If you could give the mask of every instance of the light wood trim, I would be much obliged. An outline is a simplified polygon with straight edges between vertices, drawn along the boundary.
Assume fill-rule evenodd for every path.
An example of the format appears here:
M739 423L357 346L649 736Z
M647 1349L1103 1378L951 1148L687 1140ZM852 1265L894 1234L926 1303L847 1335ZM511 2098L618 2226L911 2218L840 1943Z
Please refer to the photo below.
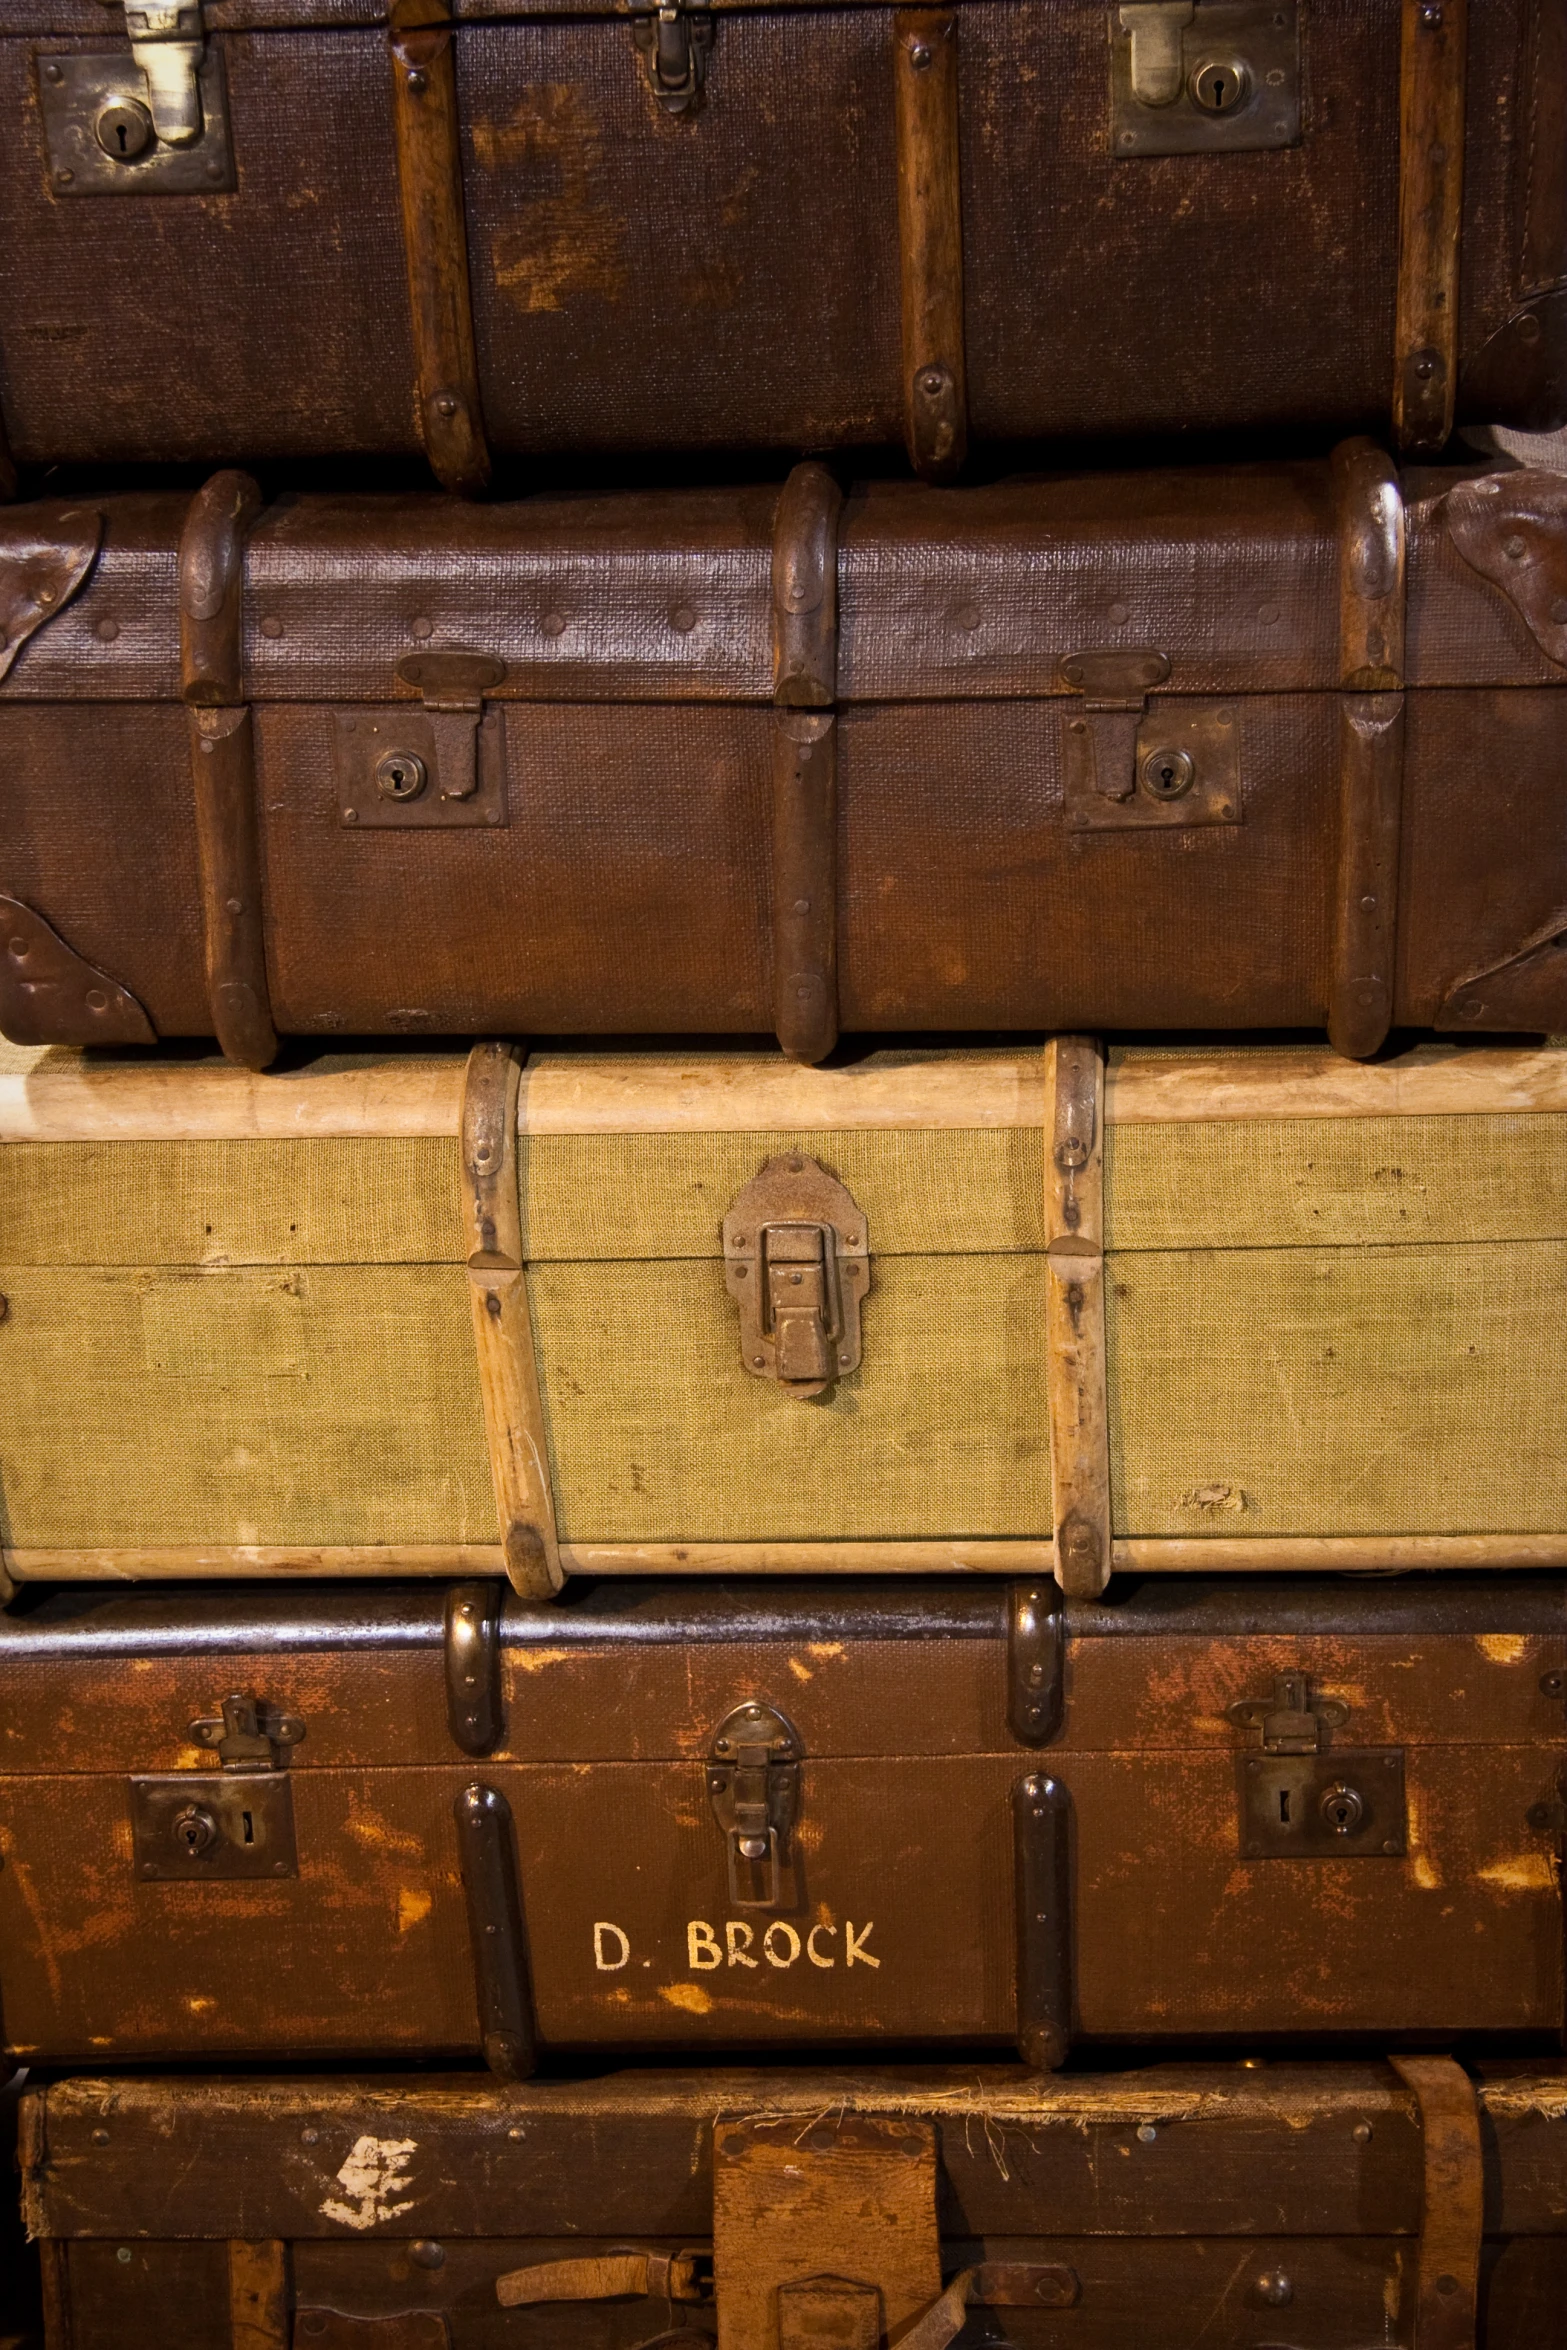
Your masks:
M538 1600L559 1591L563 1578L557 1542L545 1421L534 1348L519 1208L517 1155L519 1063L513 1047L485 1042L472 1048L464 1087L462 1144L469 1245L469 1289L489 1457L508 1577L519 1594Z
M1069 1596L1092 1597L1104 1588L1111 1571L1110 1479L1103 1255L1103 1055L1094 1039L1067 1037L1051 1041L1045 1052L1048 1115L1044 1135L1046 1258L1045 1348L1056 1578Z
M654 1056L539 1056L523 1071L518 1128L526 1135L811 1131L1039 1129L1045 1118L1043 1062L1039 1053L918 1058L888 1051L844 1069L822 1070L755 1056L669 1052ZM0 1075L0 1142L457 1136L465 1056L337 1057L263 1077L213 1061L104 1063L63 1048L40 1048L30 1069ZM1567 1112L1567 1048L1477 1047L1456 1042L1424 1044L1381 1064L1358 1066L1326 1048L1116 1054L1106 1070L1104 1102L1107 1125L1278 1118Z
M906 447L912 467L926 479L945 479L959 469L967 449L967 409L958 90L958 10L919 8L896 11L893 28L897 148L903 383Z
M1453 429L1457 384L1468 17L1468 0L1403 0L1401 63L1400 210L1393 405L1394 434L1401 450L1432 453L1444 447Z
M444 0L394 0L389 38L395 134L411 327L418 373L417 408L421 434L432 470L445 488L460 495L477 496L487 487L490 468L478 378L466 236L452 28Z
M559 1543L558 1556L564 1574L621 1577L971 1574L1030 1577L1054 1571L1054 1545L1047 1537L972 1539L642 1543ZM1110 1560L1115 1571L1147 1574L1567 1570L1567 1532L1540 1534L1302 1537L1152 1537L1114 1540ZM506 1561L500 1544L306 1547L173 1546L126 1549L12 1549L3 1561L16 1585L55 1581L401 1579L503 1575Z
M289 2350L290 2336L288 2245L280 2240L250 2241L230 2240L227 2247L228 2257L231 2350Z

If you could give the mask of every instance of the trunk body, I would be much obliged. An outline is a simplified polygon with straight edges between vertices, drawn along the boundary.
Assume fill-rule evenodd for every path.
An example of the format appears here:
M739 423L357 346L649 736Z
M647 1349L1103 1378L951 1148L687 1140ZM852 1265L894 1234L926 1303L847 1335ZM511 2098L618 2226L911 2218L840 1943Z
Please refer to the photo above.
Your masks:
M403 455L424 448L451 487L477 488L494 451L842 448L905 441L916 463L940 472L974 440L1308 427L1330 433L1401 421L1408 446L1439 444L1450 418L1547 430L1567 414L1567 40L1547 0L1492 0L1431 29L1395 0L1200 1L1177 39L1173 103L1129 104L1133 41L1108 0L963 0L953 9L683 6L666 25L593 7L444 7L208 0L197 141L116 149L97 127L106 97L149 130L143 70L93 0L28 0L0 39L0 104L19 129L0 165L3 404L15 453L29 463ZM1213 120L1196 94L1206 62L1244 77L1245 102ZM1444 250L1434 304L1421 228L1434 215Z
M1000 2050L1205 2040L1248 2049L1297 2036L1372 2035L1378 2044L1477 2033L1556 2036L1563 2016L1558 1777L1566 1760L1567 1592L1550 1576L1254 1586L1221 1578L1142 1583L1116 1603L1055 1603L1047 1585L600 1585L563 1610L510 1604L488 1642L456 1611L494 1603L463 1585L445 1617L432 1589L58 1596L0 1620L0 1686L9 1733L0 1793L0 1957L7 2043L17 2061L475 2056L504 2019L506 2069L524 2072L538 2051L951 2045Z
M70 2079L23 2096L25 2202L53 2283L52 2342L83 2350L277 2350L290 2341L373 2350L631 2350L652 2340L759 2350L798 2340L871 2341L949 2292L952 2323L920 2339L951 2341L968 2299L976 2339L1003 2339L1023 2350L1139 2350L1155 2308L1164 2350L1243 2350L1272 2339L1313 2350L1423 2341L1426 2292L1441 2289L1445 2343L1527 2350L1556 2339L1567 2266L1558 2146L1566 2088L1559 2063L1460 2069L1432 2058L1400 2071L1380 2062L1240 2068L1183 2064L1049 2082L1006 2068L616 2074L499 2091L472 2081ZM801 2297L824 2289L861 2330L804 2333Z
M494 1572L541 1597L565 1574L974 1570L1057 1575L1085 1596L1115 1570L1567 1566L1567 1476L1559 1435L1567 1240L1567 1052L1446 1045L1361 1068L1321 1051L1117 1051L1108 1060L1093 1163L1103 1232L1069 1231L1046 1179L1064 1052L883 1053L833 1071L723 1053L535 1056L496 1118L493 1197L464 1195L476 1081L460 1056L323 1057L261 1079L219 1063L25 1052L0 1086L0 1443L6 1568L14 1579ZM1095 1582L1058 1545L1068 1518L1098 1544ZM1101 1335L1086 1353L1073 1318L1091 1272Z

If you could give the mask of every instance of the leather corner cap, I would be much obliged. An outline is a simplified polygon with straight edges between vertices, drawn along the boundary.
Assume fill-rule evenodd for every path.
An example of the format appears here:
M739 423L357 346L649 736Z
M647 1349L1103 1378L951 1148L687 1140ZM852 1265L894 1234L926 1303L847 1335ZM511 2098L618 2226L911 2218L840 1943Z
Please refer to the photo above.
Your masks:
M1539 469L1523 469L1469 480L1455 486L1442 500L1441 513L1448 532L1464 561L1507 597L1548 659L1567 670L1567 476Z
M69 603L87 578L100 548L104 527L103 513L93 508L52 504L30 506L0 513L0 681L4 680L25 641Z

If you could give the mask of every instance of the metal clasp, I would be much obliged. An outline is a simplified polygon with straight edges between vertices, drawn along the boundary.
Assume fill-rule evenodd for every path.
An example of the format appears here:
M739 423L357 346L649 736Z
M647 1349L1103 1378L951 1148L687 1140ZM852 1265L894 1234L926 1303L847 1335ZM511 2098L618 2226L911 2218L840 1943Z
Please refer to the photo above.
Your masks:
M500 659L458 651L436 651L406 657L397 664L398 681L417 689L432 723L439 769L435 779L440 799L459 802L471 800L478 787L477 734L483 716L485 695L504 680L507 666Z
M715 1731L708 1762L707 1785L712 1811L726 1838L730 1900L737 1909L777 1909L786 1905L786 1880L790 1859L790 1836L799 1810L803 1745L787 1719L771 1705L753 1700L732 1710Z
M1070 720L1068 740L1070 762L1086 775L1090 789L1106 801L1127 802L1137 786L1137 737L1146 712L1148 691L1169 680L1170 660L1155 650L1081 652L1065 657L1059 667L1064 683L1084 697L1084 718Z
M654 96L669 113L679 115L692 111L701 103L705 81L706 65L715 34L707 0L666 0L653 14L634 17L631 30L642 57L645 77Z
M726 1283L740 1310L742 1359L753 1376L773 1379L797 1397L812 1397L861 1360L860 1303L869 1286L870 1266L866 1221L849 1191L816 1160L798 1153L769 1158L758 1176L740 1191L723 1222Z
M125 0L125 16L133 60L145 77L153 127L159 140L168 146L188 146L200 138L203 126L200 74L206 45L200 0Z
M1141 105L1156 107L1170 105L1180 96L1185 78L1182 34L1194 16L1194 0L1138 0L1138 4L1122 5L1119 10L1120 27L1128 37L1130 55L1129 68L1132 94Z
M1227 1718L1239 1726L1258 1728L1263 1751L1276 1754L1308 1754L1325 1750L1330 1741L1330 1732L1348 1720L1349 1707L1341 1699L1312 1696L1308 1675L1301 1673L1281 1673L1274 1676L1272 1698L1237 1702L1227 1709Z
M189 1724L188 1734L194 1742L215 1749L224 1770L254 1771L284 1768L288 1750L306 1737L304 1720L236 1692L222 1700L219 1715L198 1718Z

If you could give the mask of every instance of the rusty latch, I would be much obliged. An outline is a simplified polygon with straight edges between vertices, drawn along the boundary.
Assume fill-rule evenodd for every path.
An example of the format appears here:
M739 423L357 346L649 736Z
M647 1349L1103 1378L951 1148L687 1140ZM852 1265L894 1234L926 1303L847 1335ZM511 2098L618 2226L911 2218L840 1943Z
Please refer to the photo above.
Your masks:
M799 1809L803 1744L790 1723L776 1708L756 1700L732 1709L715 1731L708 1760L707 1781L710 1805L726 1840L730 1897L736 1908L777 1909L783 1903L791 1833Z
M643 59L644 72L649 88L661 106L676 116L692 111L701 103L708 55L713 44L714 27L707 0L667 0L651 13L634 17L631 32Z
M1084 697L1084 717L1070 722L1069 747L1078 752L1078 763L1091 771L1090 789L1106 800L1121 803L1131 798L1137 783L1137 741L1150 690L1168 680L1171 664L1166 656L1152 649L1088 651L1067 656L1059 666L1064 683Z
M152 125L158 139L167 146L186 146L200 138L203 127L200 75L205 46L201 0L123 0L132 58L145 77Z
M431 725L436 753L437 774L431 779L424 775L422 763L412 758L400 793L389 789L383 777L382 787L389 797L416 798L427 780L433 780L442 801L469 801L478 787L477 737L486 695L505 679L506 663L492 657L456 650L439 650L404 657L397 665L398 681L419 691Z
M1263 1751L1276 1754L1310 1754L1324 1750L1329 1742L1327 1734L1347 1721L1349 1708L1343 1700L1312 1695L1308 1676L1299 1672L1274 1675L1272 1698L1241 1701L1227 1708L1228 1719L1239 1726L1259 1728Z
M194 1742L215 1749L224 1770L278 1769L287 1762L287 1750L302 1741L307 1733L303 1720L236 1692L222 1700L219 1714L192 1720L187 1733Z
M847 1189L814 1159L794 1152L770 1158L758 1175L738 1193L723 1223L726 1283L740 1310L742 1359L753 1376L773 1379L798 1398L814 1397L840 1375L857 1367L861 1358L860 1303L870 1284L867 1222Z

